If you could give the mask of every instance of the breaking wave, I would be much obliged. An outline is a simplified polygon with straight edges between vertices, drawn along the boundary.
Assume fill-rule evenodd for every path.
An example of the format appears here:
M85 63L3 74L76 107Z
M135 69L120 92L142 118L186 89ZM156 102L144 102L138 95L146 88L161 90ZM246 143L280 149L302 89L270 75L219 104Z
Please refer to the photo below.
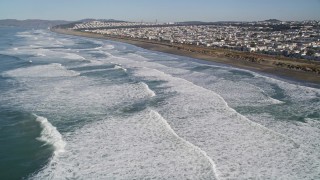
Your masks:
M56 155L65 151L66 142L63 140L62 136L59 132L56 127L51 124L45 117L38 116L34 114L35 118L36 116L36 121L39 122L40 126L42 127L41 136L36 139L43 142L44 142L53 146L54 148L54 154Z
M5 77L23 78L26 77L59 77L72 76L76 76L80 75L80 73L70 70L66 69L65 67L60 64L56 63L52 63L54 64L45 65L41 65L23 68L20 68L13 70L8 71L3 73L2 75Z

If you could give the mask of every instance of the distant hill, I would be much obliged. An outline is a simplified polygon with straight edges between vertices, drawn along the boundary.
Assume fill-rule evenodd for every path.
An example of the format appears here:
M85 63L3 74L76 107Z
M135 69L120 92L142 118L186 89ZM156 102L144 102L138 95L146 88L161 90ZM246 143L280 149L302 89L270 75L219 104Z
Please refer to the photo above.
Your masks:
M269 20L265 20L265 22L273 22L277 23L278 22L282 22L280 20L276 19L267 19Z
M185 21L183 22L177 22L177 24L181 24L190 25L201 24L205 24L209 22L195 21Z
M126 22L126 21L111 19L96 19L86 18L88 19L84 19L72 22L62 24L58 24L54 27L59 28L71 28L75 26L76 24L89 22L91 21L95 21L110 22Z
M88 19L83 19L75 22L78 22L76 23L83 22L98 21L107 22L126 22L126 21L111 19L98 19L86 18Z
M223 25L230 24L239 23L243 23L245 22L237 21L222 21L210 22L194 21L185 21L183 22L178 22L175 24L184 25L218 25L225 24Z
M31 19L25 20L7 19L3 19L5 20L0 20L0 27L21 27L38 28L46 28L58 25L71 23L71 21L55 20L47 20Z

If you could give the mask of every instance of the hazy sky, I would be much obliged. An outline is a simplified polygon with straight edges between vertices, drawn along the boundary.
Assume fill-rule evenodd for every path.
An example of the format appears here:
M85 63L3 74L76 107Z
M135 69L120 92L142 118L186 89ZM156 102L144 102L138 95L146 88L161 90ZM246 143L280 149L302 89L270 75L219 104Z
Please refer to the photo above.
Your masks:
M282 20L320 20L320 0L0 0L0 19L47 19L51 20L55 19L64 20L76 20L88 18L115 19L133 21L155 21L156 19L160 22L189 21L193 20L208 21L223 21L228 20L245 21L262 20L274 18Z

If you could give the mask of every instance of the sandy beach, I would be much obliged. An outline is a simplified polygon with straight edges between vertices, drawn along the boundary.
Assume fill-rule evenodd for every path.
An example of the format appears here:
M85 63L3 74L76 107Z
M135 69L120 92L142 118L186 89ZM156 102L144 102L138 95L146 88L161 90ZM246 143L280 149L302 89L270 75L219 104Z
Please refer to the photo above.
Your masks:
M82 32L63 29L51 29L53 32L84 37L105 39L122 42L134 45L145 49L163 52L172 54L176 55L185 56L208 61L230 65L236 67L264 73L281 77L287 79L305 82L320 85L320 62L309 61L305 60L284 58L285 57L278 57L263 55L254 54L239 52L234 52L228 53L228 50L218 50L201 47L190 46L182 45L174 45L167 43L158 42L145 40L114 37L108 37L100 34L96 34L87 32Z

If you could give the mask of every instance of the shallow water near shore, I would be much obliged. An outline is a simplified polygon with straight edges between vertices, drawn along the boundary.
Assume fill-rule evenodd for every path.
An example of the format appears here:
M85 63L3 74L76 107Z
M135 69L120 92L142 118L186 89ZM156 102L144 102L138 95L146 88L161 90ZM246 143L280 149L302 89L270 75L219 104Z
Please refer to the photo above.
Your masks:
M285 80L250 71L184 57L146 50L138 47L118 42L56 34L46 30L1 28L0 57L0 130L1 137L0 162L1 179L144 179L270 179L320 179L320 88L316 85L311 87L304 83Z

